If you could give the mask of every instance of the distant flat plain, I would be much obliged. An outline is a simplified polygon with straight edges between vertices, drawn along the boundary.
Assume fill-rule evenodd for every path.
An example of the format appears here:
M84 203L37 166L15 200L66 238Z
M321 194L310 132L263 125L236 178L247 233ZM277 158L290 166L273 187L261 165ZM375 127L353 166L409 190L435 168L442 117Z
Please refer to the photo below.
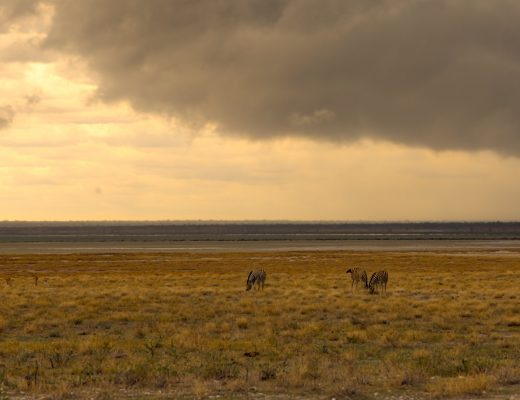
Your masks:
M456 252L460 251L471 252L499 252L503 255L520 255L520 240L514 240L288 240L252 241L243 240L239 241L167 241L157 242L143 241L121 242L22 242L0 243L0 254L49 254L102 253L157 252L161 253L176 252L255 252L288 251L388 251L413 252L417 251Z
M276 251L315 251L319 250L338 251L459 251L520 251L520 222L433 222L359 223L337 222L330 223L316 222L98 222L0 222L0 254L25 254L133 252L211 252Z

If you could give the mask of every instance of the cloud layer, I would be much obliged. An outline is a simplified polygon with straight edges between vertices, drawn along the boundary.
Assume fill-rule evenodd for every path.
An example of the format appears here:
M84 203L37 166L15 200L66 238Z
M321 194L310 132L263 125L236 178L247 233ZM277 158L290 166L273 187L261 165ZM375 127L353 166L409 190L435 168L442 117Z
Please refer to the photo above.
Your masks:
M295 135L321 140L346 141L369 137L438 149L487 149L520 156L520 31L517 27L520 16L520 3L514 0L495 2L468 0L390 0L374 2L363 0L146 0L87 0L77 1L53 0L55 17L45 45L49 48L82 57L93 71L99 83L99 97L107 101L127 100L138 110L173 116L196 127L215 122L220 133L260 138ZM26 1L29 11L34 2Z
M6 31L12 23L18 19L34 13L35 13L38 5L38 0L2 0L0 6L0 33Z
M0 106L0 129L3 129L8 127L12 122L14 118L15 114L14 109L10 106Z

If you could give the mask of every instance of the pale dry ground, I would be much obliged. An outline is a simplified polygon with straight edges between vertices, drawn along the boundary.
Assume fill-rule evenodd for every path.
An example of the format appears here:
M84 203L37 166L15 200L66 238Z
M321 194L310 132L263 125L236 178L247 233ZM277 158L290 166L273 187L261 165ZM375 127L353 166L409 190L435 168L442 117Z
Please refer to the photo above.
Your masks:
M0 398L203 398L217 395L227 398L350 398L354 399L475 397L506 398L516 395L520 382L520 258L516 253L465 254L365 252L266 252L258 253L181 254L0 255ZM387 296L370 295L362 288L352 294L346 268L361 265L370 273L385 268L390 276ZM268 276L264 292L245 292L245 280L251 267L266 269Z

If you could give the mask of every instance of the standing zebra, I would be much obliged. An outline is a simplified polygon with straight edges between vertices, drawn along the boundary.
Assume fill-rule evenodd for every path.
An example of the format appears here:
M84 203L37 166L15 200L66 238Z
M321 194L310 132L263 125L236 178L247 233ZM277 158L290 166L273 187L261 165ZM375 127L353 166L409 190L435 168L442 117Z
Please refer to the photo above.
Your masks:
M360 281L364 283L366 289L367 287L368 289L368 282L367 275L366 271L358 267L349 268L346 272L348 275L350 272L352 281L351 288L353 292L355 285L357 289L357 286Z
M266 278L266 274L265 270L261 269L259 270L255 270L250 272L247 279L246 284L246 291L247 291L251 290L255 285L257 289L258 290L263 289Z
M376 290L379 285L380 290L380 294L385 293L386 293L386 289L388 280L388 272L383 270L376 272L372 275L368 284L368 288L370 293L373 294Z

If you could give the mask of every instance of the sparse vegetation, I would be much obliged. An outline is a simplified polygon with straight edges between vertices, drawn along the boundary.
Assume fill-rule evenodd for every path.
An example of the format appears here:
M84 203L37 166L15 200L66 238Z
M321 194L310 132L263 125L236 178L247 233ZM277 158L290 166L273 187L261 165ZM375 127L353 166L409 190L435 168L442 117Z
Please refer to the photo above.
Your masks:
M474 395L520 385L520 254L466 253L318 252L268 252L264 253L41 255L0 256L0 277L11 284L0 287L0 398L23 392L35 396L43 394L58 398L120 398L130 394L138 395L203 397L215 394L244 396L253 389L258 392L326 395L334 397L373 398L375 393L391 395L412 394L423 398ZM370 273L383 269L391 274L386 296L371 296L365 289L351 294L351 281L344 268L348 264L360 265ZM264 291L244 292L244 278L253 264L266 270L269 275Z

